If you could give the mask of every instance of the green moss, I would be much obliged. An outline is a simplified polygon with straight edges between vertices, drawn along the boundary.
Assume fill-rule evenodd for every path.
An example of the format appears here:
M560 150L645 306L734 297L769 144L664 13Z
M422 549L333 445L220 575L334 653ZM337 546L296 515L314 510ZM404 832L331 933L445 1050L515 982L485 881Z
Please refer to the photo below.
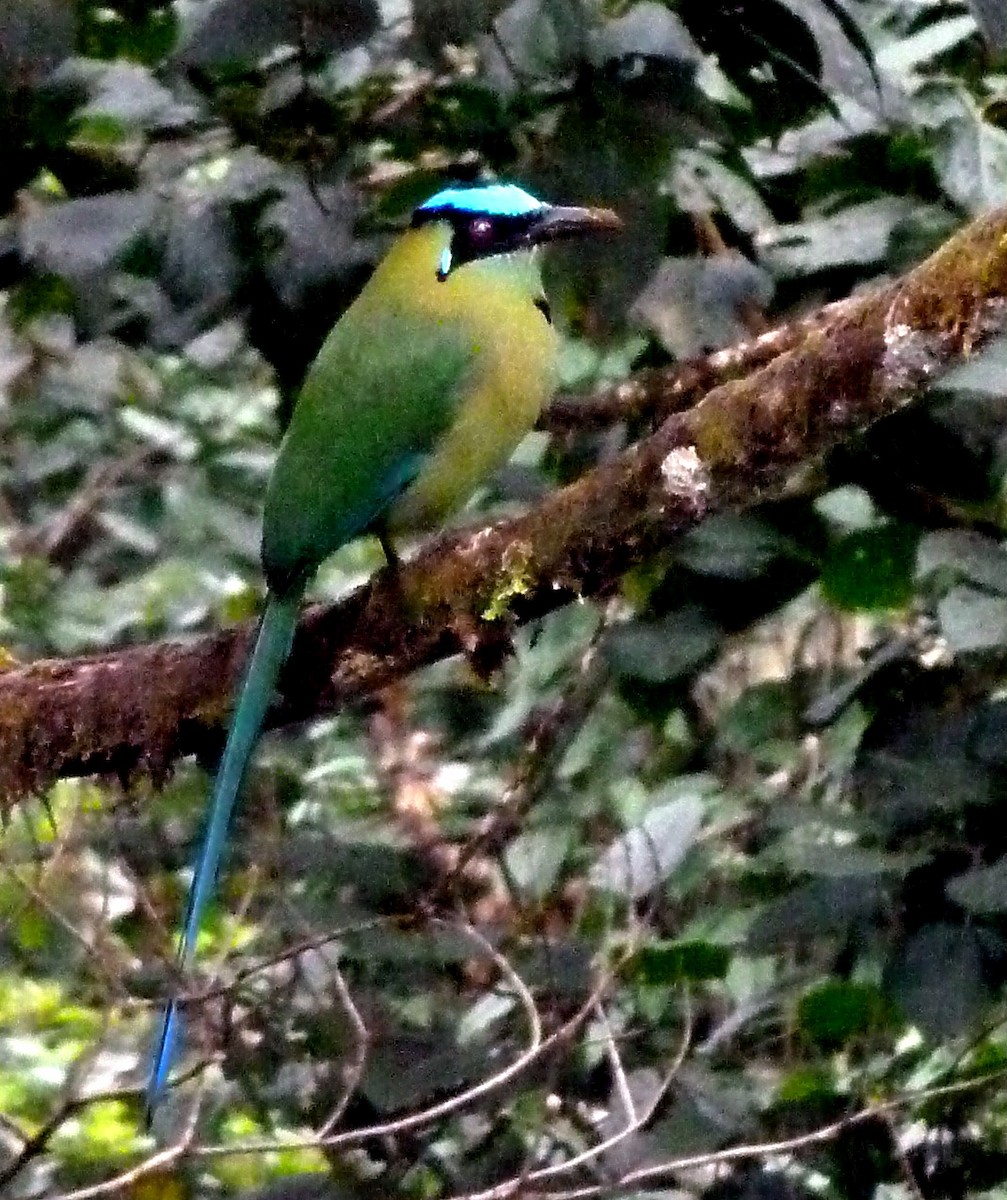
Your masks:
M712 466L734 463L741 457L742 446L737 415L732 409L730 402L730 393L734 389L728 389L728 403L710 404L697 409L693 426L695 449L705 464Z
M502 566L502 571L495 580L493 590L485 607L481 614L482 620L493 621L501 619L507 615L510 609L510 601L517 596L525 596L531 594L534 582L530 569L532 547L526 543L513 543L505 550Z

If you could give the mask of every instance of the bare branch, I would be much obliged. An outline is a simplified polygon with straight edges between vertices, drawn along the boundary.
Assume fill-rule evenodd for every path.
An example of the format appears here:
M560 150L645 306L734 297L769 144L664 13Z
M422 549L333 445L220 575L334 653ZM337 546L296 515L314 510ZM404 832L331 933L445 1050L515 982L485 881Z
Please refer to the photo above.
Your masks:
M564 1161L526 1173L521 1178L522 1192L529 1186L547 1179L559 1178L572 1172L586 1163L591 1162L610 1152L653 1121L674 1079L681 1068L691 1044L693 1015L689 996L686 992L684 1026L679 1046L670 1064L661 1077L643 1113L638 1111L607 1016L599 1009L599 1015L603 1023L606 1051L616 1083L625 1117L625 1125L615 1133ZM489 1200L496 1200L499 1188L493 1188L484 1194ZM477 1200L477 1193L471 1200Z
M338 1001L350 1024L352 1039L349 1062L339 1067L340 1079L339 1096L319 1130L319 1136L325 1136L339 1124L363 1077L367 1064L371 1040L370 1032L354 1000L339 964L337 955L326 955L323 949L322 954L326 957L330 975Z
M681 361L667 367L641 370L628 379L612 384L589 395L560 396L554 399L538 421L542 428L557 432L608 426L619 421L635 422L645 420L655 423L692 407L714 388L730 381L741 378L766 365L784 353L796 349L814 332L837 320L854 301L842 300L825 306L813 314L787 322L749 339L710 353L704 357Z
M869 1104L835 1121L818 1127L806 1133L779 1140L736 1145L719 1151L680 1157L625 1173L613 1181L567 1189L527 1189L516 1180L510 1180L486 1191L453 1196L448 1200L506 1200L519 1195L525 1200L602 1200L646 1187L667 1185L679 1172L734 1162L793 1153L811 1146L827 1144L849 1129L892 1112L939 1097L966 1092L1003 1077L1007 1072L1001 1069L983 1076L925 1089Z
M53 1196L49 1200L96 1200L100 1197L122 1195L135 1183L146 1176L162 1171L173 1163L185 1157L194 1142L202 1096L202 1086L193 1098L182 1133L175 1142L145 1159L133 1167L103 1182Z

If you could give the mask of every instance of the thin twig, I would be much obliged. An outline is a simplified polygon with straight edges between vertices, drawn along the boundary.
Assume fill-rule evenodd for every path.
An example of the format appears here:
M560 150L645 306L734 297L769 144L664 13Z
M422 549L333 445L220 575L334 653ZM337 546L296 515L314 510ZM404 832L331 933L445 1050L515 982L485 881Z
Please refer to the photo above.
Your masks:
M125 480L136 475L144 468L158 460L158 452L150 447L139 447L121 459L98 463L88 471L81 485L64 508L33 529L20 530L15 540L15 548L19 553L41 555L54 562L69 563L69 551L85 526L91 521L102 502Z
M595 1005L605 994L618 970L618 965L603 974L582 1007L561 1026L545 1039L531 1045L509 1064L493 1075L441 1102L415 1113L383 1123L322 1138L315 1136L285 1140L269 1139L237 1145L213 1144L194 1148L191 1153L195 1158L211 1158L290 1150L320 1148L344 1150L377 1139L393 1136L428 1125L463 1110L485 1096L503 1088L572 1037L584 1023ZM528 996L527 986L522 983L521 990ZM516 978L511 968L511 978Z
M666 1182L668 1178L682 1171L749 1159L788 1154L811 1146L825 1144L851 1128L895 1110L946 1095L959 1093L1007 1076L1007 1069L1000 1069L979 1078L931 1088L873 1103L847 1116L801 1135L779 1140L744 1144L719 1151L670 1159L665 1162L629 1172L613 1182L568 1189L546 1189L538 1191L520 1191L523 1200L598 1200ZM446 1200L508 1200L517 1194L516 1181L509 1180L492 1189L478 1192L456 1194Z
M99 931L93 938L76 926L41 890L23 878L15 868L0 859L0 871L29 897L32 902L47 915L83 948L88 960L97 963L103 983L113 992L123 992L123 978L126 972L124 956L119 955L118 970L114 970L107 960L108 939L102 937Z
M619 1094L627 1124L631 1124L637 1121L638 1117L636 1106L621 1057L615 1039L611 1023L603 1007L600 1003L597 1007L597 1016L602 1028L605 1053L613 1073L616 1089Z
M74 1084L70 1082L70 1075L76 1080L76 1073L71 1069L67 1085L63 1087L64 1097L47 1119L32 1134L18 1133L22 1146L17 1155L0 1169L0 1194L20 1173L33 1160L45 1151L50 1140L64 1122L76 1113L93 1104L135 1099L136 1088L115 1089L89 1095L74 1094ZM90 1061L96 1052L96 1047L90 1047L87 1053L81 1057ZM8 1124L9 1118L3 1118Z
M329 1115L318 1130L318 1137L325 1137L338 1125L359 1085L366 1068L370 1043L370 1033L354 1001L338 962L331 962L329 966L337 997L350 1023L353 1034L353 1043L350 1060L342 1070L341 1093Z
M104 1182L50 1197L49 1200L90 1200L123 1192L141 1179L163 1169L187 1155L194 1141L205 1085L201 1085L192 1102L186 1124L181 1136L175 1143L145 1159L134 1167Z
M402 918L389 916L370 918L303 939L235 972L229 981L219 981L196 990L179 992L175 999L180 1007L200 1004L231 992L252 977L270 970L282 963L319 949L351 933L358 933L396 923ZM150 999L134 999L124 1002L121 1007L123 1011L144 1010L162 1005L168 997L164 995Z
M614 602L609 602L582 655L575 677L566 692L538 718L531 736L527 739L523 756L516 769L513 781L477 831L461 848L450 876L441 885L441 891L457 882L475 857L486 853L499 854L509 838L513 837L551 777L553 769L573 740L604 690L607 674L600 651L601 641L614 617Z
M541 1168L525 1176L522 1182L525 1187L549 1179L561 1177L609 1152L628 1138L642 1130L653 1120L673 1081L681 1068L691 1043L693 1020L692 1008L687 992L685 998L685 1020L681 1041L672 1062L662 1078L657 1090L643 1113L638 1115L631 1094L626 1111L629 1119L623 1128L603 1141L560 1163ZM469 1200L489 1200L496 1197L497 1189L490 1189L487 1193L477 1194Z

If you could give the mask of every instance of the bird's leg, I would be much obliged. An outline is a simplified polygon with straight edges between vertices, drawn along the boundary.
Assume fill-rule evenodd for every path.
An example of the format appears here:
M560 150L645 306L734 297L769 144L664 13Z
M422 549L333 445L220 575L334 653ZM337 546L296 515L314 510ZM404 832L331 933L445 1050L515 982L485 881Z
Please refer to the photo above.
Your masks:
M515 652L513 640L514 622L506 618L489 621L464 613L456 613L452 618L452 629L459 642L469 669L481 683L487 684Z
M382 520L372 526L372 532L379 542L386 561L386 566L372 577L372 583L381 588L387 587L396 606L406 613L410 612L412 607L404 589L402 561L395 547L388 529Z
M393 578L398 579L401 568L401 560L391 540L387 527L381 522L376 525L374 531L381 547L386 561L387 567Z

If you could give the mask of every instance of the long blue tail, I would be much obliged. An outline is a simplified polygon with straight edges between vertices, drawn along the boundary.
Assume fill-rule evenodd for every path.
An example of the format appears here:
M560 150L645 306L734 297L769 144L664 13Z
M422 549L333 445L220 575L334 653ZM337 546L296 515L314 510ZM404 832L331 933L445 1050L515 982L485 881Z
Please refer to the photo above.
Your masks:
M300 588L291 595L269 598L236 702L229 733L211 795L208 820L195 866L178 947L178 965L181 973L191 964L203 911L212 894L233 808L270 702L279 673L288 656L299 610ZM163 1012L147 1090L146 1114L148 1126L167 1083L181 1031L181 1016L176 999L169 1000Z

